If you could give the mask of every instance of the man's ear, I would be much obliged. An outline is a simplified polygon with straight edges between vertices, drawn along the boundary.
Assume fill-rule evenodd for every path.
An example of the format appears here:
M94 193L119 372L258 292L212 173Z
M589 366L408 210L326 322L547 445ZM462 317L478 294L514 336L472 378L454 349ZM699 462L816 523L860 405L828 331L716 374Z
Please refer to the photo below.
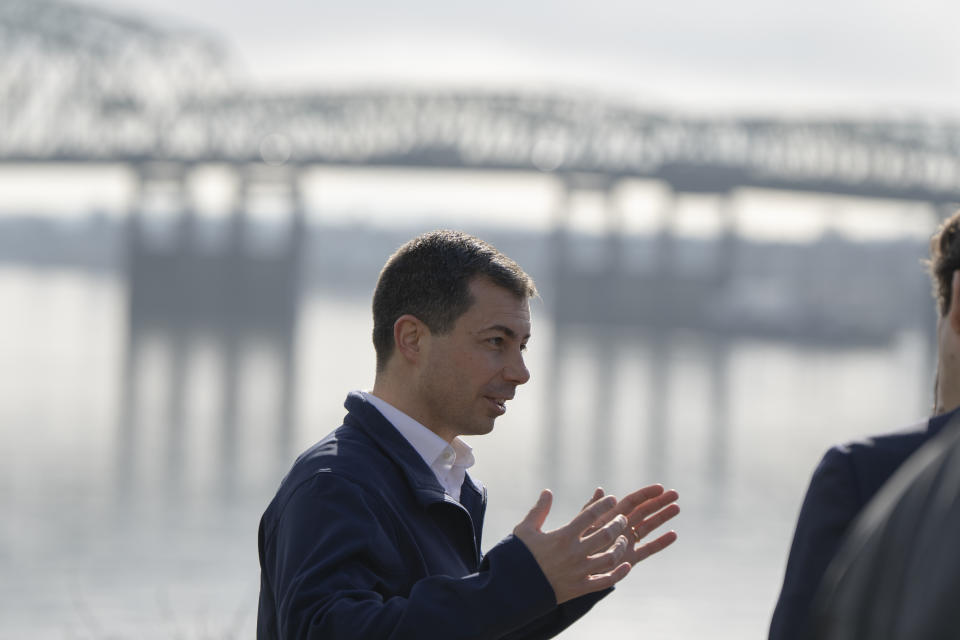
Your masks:
M394 337L396 350L408 363L415 364L419 362L424 341L430 332L426 325L413 315L405 314L397 319L394 324Z
M960 296L960 270L957 270L952 273L950 306L947 312L947 319L951 328L955 333L960 334L960 298L957 297Z

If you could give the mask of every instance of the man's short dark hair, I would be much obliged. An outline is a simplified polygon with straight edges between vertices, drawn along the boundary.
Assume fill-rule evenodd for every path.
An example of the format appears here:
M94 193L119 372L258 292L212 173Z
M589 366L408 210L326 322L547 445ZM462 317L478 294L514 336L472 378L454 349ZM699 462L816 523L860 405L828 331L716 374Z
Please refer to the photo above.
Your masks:
M399 317L408 314L415 316L434 333L441 335L451 331L457 320L474 303L469 291L470 281L476 277L485 277L520 298L526 299L538 295L533 280L519 265L483 240L459 231L441 230L423 234L407 242L390 257L381 271L373 297L373 340L377 361L377 372L383 371L394 350L394 324Z
M960 211L957 211L944 221L931 240L930 247L930 259L928 263L934 289L934 295L937 300L940 313L944 317L950 309L951 303L953 273L960 268Z

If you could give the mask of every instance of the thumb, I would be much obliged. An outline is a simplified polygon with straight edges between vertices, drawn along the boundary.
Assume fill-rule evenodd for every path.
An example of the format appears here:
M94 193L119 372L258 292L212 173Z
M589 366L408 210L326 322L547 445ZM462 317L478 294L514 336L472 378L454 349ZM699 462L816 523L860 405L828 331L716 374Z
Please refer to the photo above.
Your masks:
M540 531L550 510L552 503L552 492L548 489L544 489L541 493L536 503L521 522L519 526L531 529L535 531Z

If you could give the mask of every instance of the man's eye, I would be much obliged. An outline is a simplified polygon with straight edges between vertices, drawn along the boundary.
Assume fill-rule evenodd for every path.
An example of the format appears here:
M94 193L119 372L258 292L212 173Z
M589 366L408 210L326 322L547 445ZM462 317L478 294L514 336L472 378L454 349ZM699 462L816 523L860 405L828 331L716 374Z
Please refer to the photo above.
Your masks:
M502 337L493 337L488 339L488 343L492 345L497 347L502 346L504 342L504 338Z
M523 351L527 351L527 347L528 348L526 343L522 343L520 346L520 350Z

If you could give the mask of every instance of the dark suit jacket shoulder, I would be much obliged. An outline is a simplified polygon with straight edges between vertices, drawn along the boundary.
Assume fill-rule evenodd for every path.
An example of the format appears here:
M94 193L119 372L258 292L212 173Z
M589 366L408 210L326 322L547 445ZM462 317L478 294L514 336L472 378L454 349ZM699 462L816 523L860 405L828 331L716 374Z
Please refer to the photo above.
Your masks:
M855 517L903 462L935 433L945 421L937 417L909 428L830 448L823 457L814 472L801 508L787 564L782 590L772 617L769 640L792 640L803 637L811 604L822 577Z

